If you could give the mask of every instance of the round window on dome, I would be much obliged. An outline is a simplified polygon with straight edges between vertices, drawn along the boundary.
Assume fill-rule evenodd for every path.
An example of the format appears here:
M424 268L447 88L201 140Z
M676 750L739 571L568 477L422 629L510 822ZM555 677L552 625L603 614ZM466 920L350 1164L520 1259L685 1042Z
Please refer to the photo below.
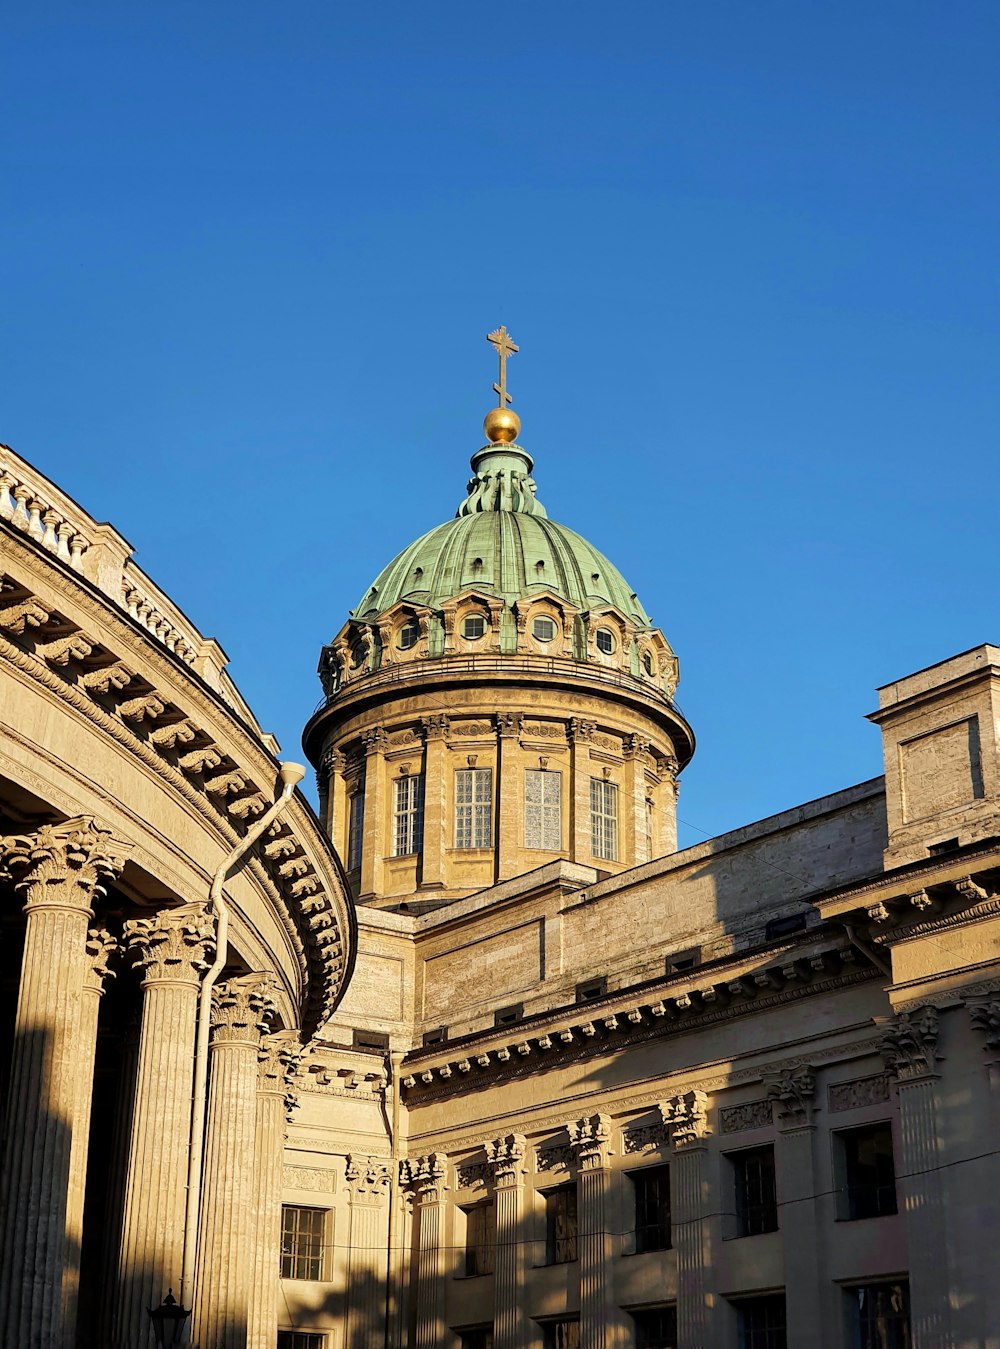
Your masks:
M654 667L652 654L647 650L643 655L642 660L643 668L647 676L653 677Z
M532 629L534 637L538 640L545 642L550 642L555 638L556 632L556 626L554 620L548 617L535 617Z
M463 636L469 640L479 640L485 635L486 627L485 619L480 615L473 615L466 618L463 623L462 630Z
M596 643L599 651L605 654L610 654L614 652L615 648L615 640L613 632L606 628L599 628L596 633Z
M396 638L396 646L402 650L408 650L415 646L419 638L420 633L419 624L416 620L409 620L399 628Z

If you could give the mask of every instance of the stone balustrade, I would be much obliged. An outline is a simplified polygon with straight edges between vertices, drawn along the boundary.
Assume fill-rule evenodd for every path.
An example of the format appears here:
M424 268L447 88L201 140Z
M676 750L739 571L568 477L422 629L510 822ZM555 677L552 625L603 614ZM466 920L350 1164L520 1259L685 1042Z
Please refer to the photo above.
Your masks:
M93 524L78 506L6 446L0 446L0 519L6 520L78 571L84 571L83 558L92 542L85 523Z

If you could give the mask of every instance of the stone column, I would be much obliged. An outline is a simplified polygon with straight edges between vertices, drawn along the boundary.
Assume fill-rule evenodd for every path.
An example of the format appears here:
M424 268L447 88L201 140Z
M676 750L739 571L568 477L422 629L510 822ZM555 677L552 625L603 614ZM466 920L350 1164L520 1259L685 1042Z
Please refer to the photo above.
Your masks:
M383 892L383 860L392 842L385 836L389 807L386 797L387 789L384 754L386 739L385 731L377 727L361 733L366 758L365 775L365 805L360 893L362 898L369 898Z
M385 1306L384 1293L387 1274L387 1199L391 1177L391 1164L387 1159L349 1155L345 1173L350 1195L350 1245L346 1316L345 1349L385 1349Z
M187 904L124 924L124 936L134 965L142 972L142 1014L117 1260L116 1292L112 1342L116 1349L146 1349L154 1343L147 1308L158 1306L168 1291L188 1299L191 1290L180 1290L185 1222L185 1210L198 993L201 977L214 950L214 921L200 904Z
M494 1279L495 1299L493 1337L494 1349L523 1349L526 1338L524 1319L524 1253L526 1249L523 1227L524 1209L524 1161L527 1140L521 1135L509 1134L486 1143L487 1166L492 1173L495 1209L495 1264Z
M707 1285L711 1212L707 1171L707 1097L703 1091L692 1090L660 1104L661 1117L673 1139L674 1149L671 1171L671 1191L678 1274L678 1344L681 1349L708 1349L714 1332L710 1316L710 1295Z
M421 885L443 887L446 882L446 851L450 844L448 829L453 823L449 809L449 775L447 771L449 722L447 714L431 714L422 719L425 742L424 771L424 825Z
M252 1208L254 1233L251 1267L247 1344L249 1349L273 1349L278 1320L281 1226L281 1190L286 1111L295 1100L289 1091L290 1080L301 1056L301 1045L297 1032L285 1030L265 1037L258 1053L258 1065Z
M255 1154L257 1067L261 1036L274 1010L269 993L274 981L272 975L254 972L218 985L213 994L211 1060L205 1149L190 1340L201 1349L244 1349L247 1344L249 1299L255 1225L253 1213Z
M942 1193L941 1146L936 1105L938 1013L935 1007L929 1006L899 1014L884 1028L879 1047L887 1067L896 1077L900 1111L901 1154L896 1169L901 1172L907 1240L913 1349L952 1349L954 1339L950 1308L957 1286L951 1276L945 1206Z
M0 838L0 862L26 900L27 922L19 988L0 1185L0 1343L24 1349L57 1349L74 1344L74 1328L65 1325L64 1279L68 1267L76 1268L80 1253L70 1252L71 1176L85 1175L88 1119L80 1120L81 1097L91 1090L93 1058L81 1043L82 1004L91 960L87 947L91 906L107 878L120 874L128 848L88 817L42 827L32 835Z
M445 1182L447 1159L444 1154L434 1153L429 1156L400 1163L401 1183L414 1189L418 1198L417 1221L417 1284L415 1302L416 1309L414 1349L438 1349L444 1338L444 1279L443 1220L447 1189Z
M70 1336L75 1334L79 1293L79 1280L92 1100L92 1089L97 1040L99 1010L110 958L117 948L117 942L104 928L89 929L86 946L88 958L80 1005L78 1036L79 1054L78 1095L70 1154L66 1231L67 1235L67 1259L64 1280L64 1323Z
M646 802L647 796L646 767L649 744L647 739L634 734L625 737L624 747L623 798L625 812L622 860L635 865L650 860L651 850L655 856L654 837L647 835L647 817Z
M593 844L591 824L590 790L591 768L589 745L596 730L596 723L574 717L569 720L568 735L571 752L571 795L570 840L571 860L584 864L590 864L593 857Z
M612 1125L609 1116L597 1114L568 1123L570 1146L576 1154L578 1182L578 1247L580 1267L580 1341L590 1349L611 1349L612 1337L611 1320L614 1310L611 1263L611 1239L608 1231L607 1212L608 1169Z
M496 804L494 827L496 880L501 881L517 874L519 869L519 844L522 834L523 789L519 781L518 764L519 740L523 714L515 711L496 715L497 743L497 757L496 780L494 791Z
M812 1197L817 1191L815 1160L816 1128L811 1122L815 1089L815 1073L805 1064L764 1076L767 1096L778 1104L779 1135L776 1153L776 1198L780 1207L785 1276L787 1334L789 1349L812 1349L816 1341L817 1316L823 1317L826 1291L820 1272L820 1246L822 1237L817 1220L818 1208Z

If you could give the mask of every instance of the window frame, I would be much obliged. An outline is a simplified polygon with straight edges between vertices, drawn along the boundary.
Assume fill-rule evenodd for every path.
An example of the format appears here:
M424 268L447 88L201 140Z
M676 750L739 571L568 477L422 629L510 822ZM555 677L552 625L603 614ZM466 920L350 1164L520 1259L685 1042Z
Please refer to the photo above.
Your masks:
M579 1215L577 1182L571 1181L541 1191L545 1210L545 1266L575 1263L579 1257ZM565 1217L567 1230L561 1235L558 1230L560 1216ZM564 1213L560 1215L558 1205L561 1199L567 1200Z
M634 1216L633 1229L635 1254L641 1254L672 1249L672 1211L670 1163L659 1163L625 1172L632 1186L633 1210ZM654 1204L650 1204L650 1195L642 1193L653 1186L655 1182L665 1182L665 1204L662 1192ZM655 1217L641 1221L654 1208Z
M869 1219L896 1216L899 1211L898 1177L895 1168L895 1138L891 1119L882 1119L831 1132L834 1151L834 1172L837 1182L837 1221L864 1221ZM892 1178L891 1188L885 1179L869 1181L852 1180L852 1167L860 1164L852 1150L865 1134L874 1134L878 1130L889 1143L888 1154ZM878 1153L872 1169L877 1173Z
M423 850L424 796L424 773L401 775L393 779L392 846L392 857L418 856ZM410 800L401 801L404 791L409 793Z
M275 1344L277 1349L327 1349L329 1341L327 1333L319 1331L305 1331L294 1328L282 1328L278 1327Z
M619 850L619 831L618 784L602 777L590 777L590 804L592 857L617 863Z
M732 1299L731 1304L737 1314L737 1349L787 1349L787 1307L785 1291L773 1292ZM767 1309L776 1310L779 1302L781 1306L780 1326L747 1326L745 1319L750 1310Z
M328 1266L327 1256L331 1210L317 1206L294 1204L281 1204L280 1268L279 1277L290 1281L317 1282L326 1282ZM303 1237L301 1222L302 1214L308 1214L317 1219L319 1230L305 1233L306 1240L318 1244L318 1250L302 1252L298 1247ZM286 1224L286 1215L298 1215L295 1224ZM304 1267L307 1272L301 1272Z
M395 645L398 650L405 651L412 650L420 640L420 625L418 620L413 617L404 621L396 631L395 640ZM413 638L404 642L404 636Z
M869 1282L845 1285L843 1291L847 1304L847 1312L851 1349L888 1349L912 1349L912 1324L908 1278L894 1278L873 1279ZM883 1335L880 1341L866 1335L866 1327L862 1319L865 1315L864 1309L859 1303L859 1294L898 1289L902 1292L904 1305L899 1319L895 1324L886 1326L890 1331L901 1330L902 1334L886 1341ZM876 1326L869 1326L867 1330L875 1330Z
M613 655L617 649L617 641L613 630L607 627L598 627L595 633L595 645L600 654L605 655ZM605 647L601 645L601 641L602 637L606 637L610 644L609 646Z
M465 640L479 642L485 637L489 628L489 624L485 615L474 613L465 616L462 621L461 634ZM473 624L482 624L482 630L474 633L469 632L469 627Z
M666 1303L659 1306L629 1309L629 1313L634 1323L634 1338L636 1349L677 1349L678 1340L677 1319L677 1308L675 1303ZM650 1337L649 1326L643 1327L642 1321L665 1314L668 1321L672 1320L672 1330L668 1329L666 1336L658 1335L654 1338Z
M454 776L454 849L465 851L492 848L494 839L493 818L493 770L491 766L456 769ZM461 799L466 784L471 788L468 800Z
M524 845L526 849L560 853L563 847L562 802L562 773L558 770L526 768L524 778ZM533 828L529 823L529 812L537 808L538 816L537 842L532 841ZM536 785L539 789L539 798L536 802L528 799ZM550 791L555 797L554 801L545 798Z
M580 1336L580 1318L578 1314L549 1318L539 1321L542 1332L544 1349L580 1349L582 1342ZM559 1329L576 1326L575 1344L570 1345L564 1340L560 1345L559 1336Z
M468 1205L460 1206L465 1220L465 1236L462 1260L462 1277L471 1278L493 1275L495 1271L496 1211L494 1200L490 1198Z
M558 625L552 615L541 614L535 616L532 621L532 636L536 640L547 644L557 639L558 634ZM540 625L549 625L551 630L547 636L543 636L538 630Z
M755 1146L740 1149L723 1154L730 1168L733 1200L733 1237L739 1239L762 1235L779 1230L779 1212L776 1189L776 1159L774 1143L763 1143ZM766 1170L759 1186L761 1198L750 1199L750 1178L746 1170L747 1165L765 1157L769 1160L769 1174Z
M347 871L359 870L363 860L363 847L365 804L365 785L362 781L356 791L349 796L348 815Z

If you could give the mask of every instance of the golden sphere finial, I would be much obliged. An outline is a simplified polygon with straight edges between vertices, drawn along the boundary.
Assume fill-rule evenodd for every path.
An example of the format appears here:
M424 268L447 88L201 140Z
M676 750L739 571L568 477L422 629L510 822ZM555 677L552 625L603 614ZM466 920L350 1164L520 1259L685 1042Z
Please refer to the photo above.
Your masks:
M521 430L521 421L517 414L511 408L498 408L491 409L484 420L484 429L487 439L494 444L499 443L504 444L513 442Z

